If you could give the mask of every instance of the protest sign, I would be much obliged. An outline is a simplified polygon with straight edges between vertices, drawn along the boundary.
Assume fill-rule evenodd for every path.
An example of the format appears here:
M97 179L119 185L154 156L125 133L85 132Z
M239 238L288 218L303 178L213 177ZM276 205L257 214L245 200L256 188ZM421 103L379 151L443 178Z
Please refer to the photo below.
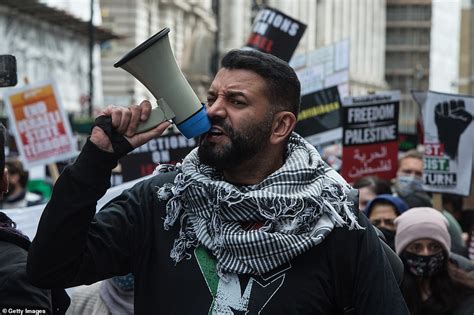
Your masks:
M63 109L62 103L55 85L51 80L45 83L34 85L27 85L21 88L9 89L4 95L11 128L13 132L21 160L25 168L29 168L36 165L43 165L69 159L77 155L77 145L72 135L71 127Z
M286 15L280 11L269 7L263 7L257 14L255 18L251 33L246 43L246 47L251 48L274 55L287 62L290 60L306 28L306 25Z
M398 152L398 121L400 94L399 91L385 92L387 93L355 97L350 97L343 99L343 141L342 164L341 174L347 181L352 183L365 176L374 175L389 180L396 176Z
M474 125L472 121L474 113L474 97L452 94L446 94L429 91L427 92L412 92L414 98L422 108L424 131L424 189L432 192L451 193L468 196L470 191L472 171L474 135Z
M301 94L304 95L326 88L338 85L341 97L348 96L349 68L350 46L350 41L347 39L341 41L319 48L309 52L296 55L290 60L290 66L295 70L301 85Z
M329 139L337 139L341 133L341 104L337 85L310 94L304 95L301 100L301 108L298 117L298 122L296 126L295 131L311 143L320 143L325 142Z
M173 133L171 134L163 135L157 138L152 139L148 142L134 150L120 160L123 181L125 182L151 174L158 164L175 164L182 161L183 158L198 144L195 138L188 139L179 133Z
M345 40L323 47L319 48L308 53L297 55L291 59L290 64L295 70L301 85L302 105L302 109L306 106L315 106L314 100L317 98L336 98L335 94L337 90L338 98L342 98L348 95L349 69L349 49L350 45L349 40ZM329 129L324 130L324 128L305 137L311 144L322 150L326 146L342 140L342 128L335 128L337 124L341 125L339 117L339 123L333 120L338 112L334 110L331 115L318 117L314 116L312 119L308 120L306 124L312 123L318 121L321 117L326 117L326 121L321 124L327 126L327 120L331 119L332 123ZM298 125L304 124L300 118L296 128L298 131L303 132ZM320 93L321 90L327 90Z

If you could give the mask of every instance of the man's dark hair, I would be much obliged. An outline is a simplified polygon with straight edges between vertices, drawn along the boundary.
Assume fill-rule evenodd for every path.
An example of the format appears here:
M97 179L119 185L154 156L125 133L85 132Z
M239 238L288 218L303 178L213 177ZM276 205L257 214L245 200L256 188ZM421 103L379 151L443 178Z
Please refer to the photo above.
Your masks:
M9 160L5 162L5 164L9 174L12 175L16 174L19 175L19 183L23 189L24 188L25 188L27 184L29 177L29 172L24 169L22 164L21 161L17 160Z
M421 207L433 207L432 200L431 202L431 197L425 192L418 191L414 191L407 194L399 194L399 197L410 207L408 208Z
M392 194L391 187L389 182L383 179L376 176L365 176L356 181L353 186L354 188L358 189L366 187L370 189L375 195L386 194Z
M221 61L221 66L228 69L239 69L252 71L264 78L267 86L267 91L268 97L271 103L276 106L278 110L285 110L293 113L297 118L300 106L300 95L301 89L299 81L294 70L284 61L270 54L264 53L254 50L244 50L234 49L225 54Z

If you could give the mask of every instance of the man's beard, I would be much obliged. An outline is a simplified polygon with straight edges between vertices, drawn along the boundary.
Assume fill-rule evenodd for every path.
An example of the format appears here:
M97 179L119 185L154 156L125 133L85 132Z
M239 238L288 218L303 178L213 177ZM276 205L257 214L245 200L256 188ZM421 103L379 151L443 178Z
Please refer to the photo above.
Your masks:
M259 152L264 149L271 133L273 114L266 116L264 121L245 126L240 132L233 129L221 119L211 119L212 125L221 127L230 141L224 144L218 144L206 141L204 135L200 140L200 145L198 149L198 155L201 162L212 167L220 171L234 168L243 162L251 159Z

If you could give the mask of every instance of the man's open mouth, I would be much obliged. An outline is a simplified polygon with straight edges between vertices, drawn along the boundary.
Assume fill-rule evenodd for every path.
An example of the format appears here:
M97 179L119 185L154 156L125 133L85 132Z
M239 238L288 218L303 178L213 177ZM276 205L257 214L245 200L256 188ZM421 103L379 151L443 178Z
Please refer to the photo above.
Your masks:
M214 127L213 127L206 133L210 136L219 136L224 135L223 131L221 129Z

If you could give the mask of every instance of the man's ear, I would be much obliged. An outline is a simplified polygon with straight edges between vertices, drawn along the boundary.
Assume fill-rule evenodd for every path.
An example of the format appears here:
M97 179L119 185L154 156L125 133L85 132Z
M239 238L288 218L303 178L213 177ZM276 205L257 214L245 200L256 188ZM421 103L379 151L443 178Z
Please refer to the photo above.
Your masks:
M9 181L8 174L8 170L5 168L3 173L1 185L0 183L0 197L3 197L3 194L7 192L8 192Z
M296 124L297 119L293 113L286 111L282 111L275 114L272 127L272 133L269 141L273 144L278 144L284 142L292 132Z

